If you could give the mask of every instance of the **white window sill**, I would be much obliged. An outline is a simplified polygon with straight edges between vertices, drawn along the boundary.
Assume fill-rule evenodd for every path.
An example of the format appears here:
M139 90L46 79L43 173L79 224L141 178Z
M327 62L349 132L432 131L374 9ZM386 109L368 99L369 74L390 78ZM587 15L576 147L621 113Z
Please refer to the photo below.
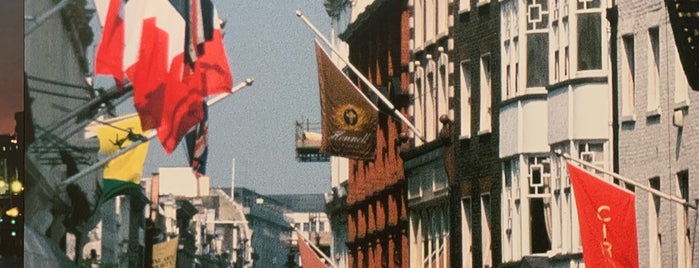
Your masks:
M470 139L472 137L469 135L463 135L465 136L461 136L458 138L462 140L466 139Z
M486 5L490 3L490 0L482 0L477 2L477 7L480 7Z
M519 92L518 91L519 95L530 94L544 94L548 93L548 92L545 87L532 87L530 88L526 88L524 92Z
M620 117L620 121L623 123L628 123L637 121L636 120L636 118L635 114L630 114L632 115L623 115Z
M459 15L470 12L472 10L469 8L465 8L467 9L462 9L458 11L458 13Z
M675 110L678 109L688 108L690 104L690 103L689 99L678 102L675 102L674 107Z
M490 134L491 133L491 129L487 129L483 130L479 130L477 134L480 135L486 134Z
M656 108L654 109L650 109L646 111L646 117L651 117L660 116L661 114L661 110L660 108Z

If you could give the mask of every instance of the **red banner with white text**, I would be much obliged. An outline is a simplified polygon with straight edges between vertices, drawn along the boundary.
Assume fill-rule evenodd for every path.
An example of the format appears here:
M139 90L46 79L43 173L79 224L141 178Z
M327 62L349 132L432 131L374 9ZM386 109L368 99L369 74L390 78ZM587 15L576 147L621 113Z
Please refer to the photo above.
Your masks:
M570 163L567 164L576 201L583 249L583 257L586 267L638 267L638 252L635 207L635 194L600 178Z

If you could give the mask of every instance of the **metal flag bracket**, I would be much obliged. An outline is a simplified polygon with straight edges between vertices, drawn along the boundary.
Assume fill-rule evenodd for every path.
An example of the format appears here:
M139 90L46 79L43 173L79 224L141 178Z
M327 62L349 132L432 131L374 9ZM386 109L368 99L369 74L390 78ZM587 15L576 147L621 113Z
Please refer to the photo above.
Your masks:
M578 159L572 157L567 153L565 153L559 149L554 151L556 155L570 161L577 163L586 167L592 168L607 175L611 176L624 182L625 183L633 185L634 187L642 189L652 194L660 197L680 204L687 207L697 210L697 205L693 204L682 198L669 194L665 193L642 184L636 181L622 176L616 173L605 170L591 163Z
M135 148L139 145L153 138L157 135L157 131L155 129L151 129L142 134L143 138L138 139L126 147L107 157L93 164L89 167L70 177L60 182L58 186L65 186L96 170L101 167L105 164L130 150ZM244 81L233 87L229 93L221 94L207 101L207 105L211 106L223 99L233 94L239 90L245 87L252 85L254 79L249 78Z

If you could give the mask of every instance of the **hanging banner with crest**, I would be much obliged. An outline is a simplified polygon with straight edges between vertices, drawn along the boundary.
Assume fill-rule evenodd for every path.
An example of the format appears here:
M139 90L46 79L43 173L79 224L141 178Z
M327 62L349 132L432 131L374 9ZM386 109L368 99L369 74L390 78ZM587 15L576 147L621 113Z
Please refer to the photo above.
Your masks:
M336 66L316 40L315 44L318 67L318 72L320 91L322 127L322 138L320 152L324 154L362 160L374 160L376 153L376 136L378 117L378 110L366 97Z

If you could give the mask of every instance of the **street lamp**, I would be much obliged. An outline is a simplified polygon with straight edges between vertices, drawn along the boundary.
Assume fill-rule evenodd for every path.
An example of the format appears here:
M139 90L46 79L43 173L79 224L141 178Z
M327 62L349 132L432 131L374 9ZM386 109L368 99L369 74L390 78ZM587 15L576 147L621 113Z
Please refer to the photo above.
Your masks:
M22 184L18 179L14 179L10 184L10 190L14 195L18 195L19 193L23 191L23 186Z

